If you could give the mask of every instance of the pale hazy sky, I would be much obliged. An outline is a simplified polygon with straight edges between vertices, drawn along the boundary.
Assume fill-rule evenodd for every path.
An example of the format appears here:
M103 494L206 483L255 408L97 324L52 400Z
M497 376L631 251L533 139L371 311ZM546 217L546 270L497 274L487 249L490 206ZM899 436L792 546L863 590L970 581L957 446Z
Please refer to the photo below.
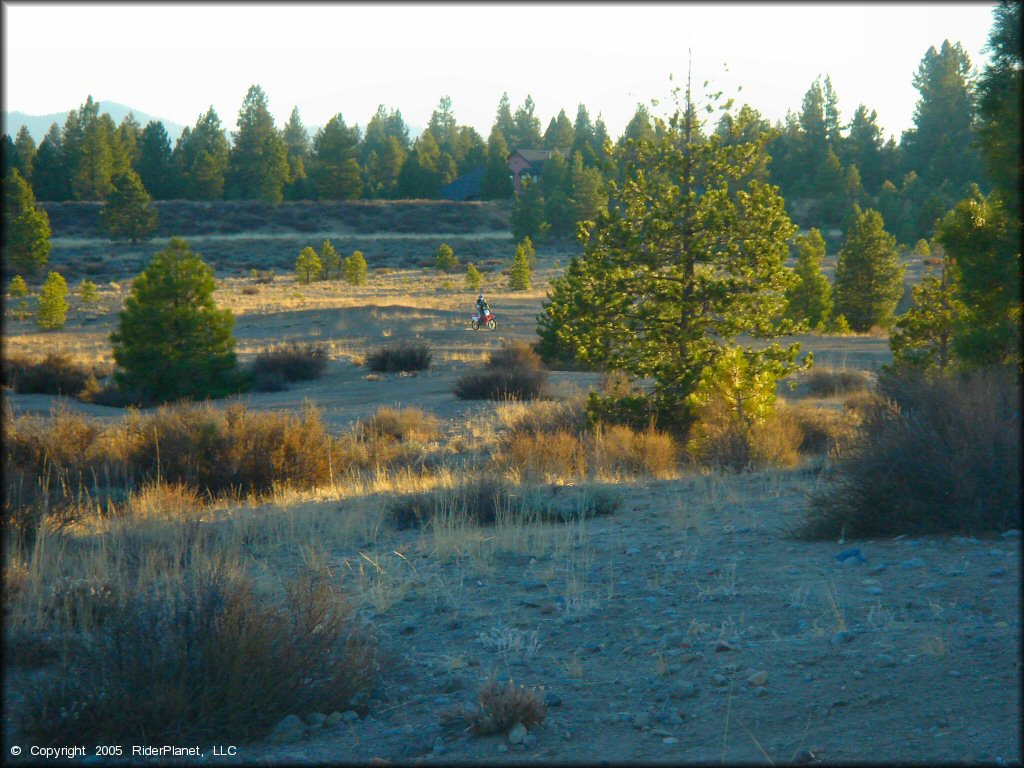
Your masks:
M917 96L911 80L927 48L948 39L962 43L975 66L980 68L995 3L821 4L794 3L556 4L313 3L305 4L42 4L3 1L4 110L36 114L68 111L92 95L96 100L118 102L167 120L191 126L211 104L230 130L250 84L261 84L279 127L296 105L306 126L320 126L340 111L348 124L365 125L380 103L400 109L408 125L424 126L442 95L450 95L458 123L473 125L486 139L502 93L507 90L514 110L531 93L543 129L561 107L574 120L578 103L585 103L593 120L601 112L613 138L619 136L639 102L668 101L673 73L678 83L685 80L688 48L692 49L695 86L705 81L759 110L772 122L797 109L816 76L830 74L845 121L861 101L876 111L884 133L897 136L910 125Z

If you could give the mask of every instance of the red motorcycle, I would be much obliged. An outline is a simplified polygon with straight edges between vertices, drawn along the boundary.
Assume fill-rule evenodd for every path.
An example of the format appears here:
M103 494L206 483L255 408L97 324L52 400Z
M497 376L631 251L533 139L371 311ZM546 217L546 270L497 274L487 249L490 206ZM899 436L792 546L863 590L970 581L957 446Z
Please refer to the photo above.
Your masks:
M480 329L480 327L485 327L492 332L496 329L495 316L488 308L483 314L477 313L472 316L471 321L472 329L475 331Z

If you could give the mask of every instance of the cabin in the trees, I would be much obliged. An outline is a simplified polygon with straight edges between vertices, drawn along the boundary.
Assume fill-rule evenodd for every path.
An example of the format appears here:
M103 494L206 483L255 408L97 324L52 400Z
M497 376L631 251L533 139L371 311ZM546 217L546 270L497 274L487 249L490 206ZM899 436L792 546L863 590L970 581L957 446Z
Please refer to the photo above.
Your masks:
M517 195L521 192L521 181L525 177L535 180L540 178L544 162L551 157L551 151L536 149L519 149L508 156L508 167L510 171L514 190Z

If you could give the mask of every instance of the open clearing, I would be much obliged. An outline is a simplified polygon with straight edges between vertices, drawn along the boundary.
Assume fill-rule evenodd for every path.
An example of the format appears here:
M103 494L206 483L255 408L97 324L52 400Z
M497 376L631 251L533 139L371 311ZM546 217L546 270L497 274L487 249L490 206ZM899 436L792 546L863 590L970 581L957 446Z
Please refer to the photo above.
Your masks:
M290 573L315 550L395 662L365 710L327 728L315 727L293 742L240 744L234 760L247 763L409 761L440 762L829 762L1020 762L1020 533L988 538L938 538L806 543L792 538L818 480L815 463L796 468L730 476L684 469L672 480L600 482L623 500L615 514L570 524L396 531L383 518L395 488L330 488L282 494L272 503L219 505L203 525L257 525L269 532L248 550L247 565L262 573ZM248 394L239 399L255 409L296 409L311 400L331 431L340 433L381 406L416 406L439 416L445 433L487 450L501 432L494 403L456 400L452 384L508 339L531 340L553 260L566 254L541 253L533 292L512 294L495 264L483 287L499 321L495 334L468 329L475 294L462 288L462 277L403 267L379 273L368 249L370 284L356 289L331 281L301 287L288 275L264 285L242 275L221 278L215 300L234 310L240 360L281 341L316 341L329 347L330 361L323 377L281 392ZM131 274L106 274L98 306L83 309L72 296L67 328L44 335L28 321L6 321L4 353L63 349L85 360L109 360L108 336ZM440 711L472 703L489 675L544 690L548 718L517 745L503 735L476 737L441 725ZM878 336L801 337L820 365L873 371L889 359L887 339ZM409 376L371 374L359 363L376 346L405 339L429 341L435 361L429 372ZM555 396L569 397L598 383L594 373L557 371L550 378ZM13 413L48 413L55 398L6 393ZM107 419L121 419L123 410L70 402L70 406ZM5 696L15 705L23 673L6 675ZM230 255L238 243L212 237L208 245ZM834 557L851 544L860 548L864 561ZM407 264L430 255L412 240ZM287 263L298 251L274 253L273 263ZM549 493L573 493L581 489L554 484ZM101 254L105 244L71 242ZM52 266L61 269L59 239Z

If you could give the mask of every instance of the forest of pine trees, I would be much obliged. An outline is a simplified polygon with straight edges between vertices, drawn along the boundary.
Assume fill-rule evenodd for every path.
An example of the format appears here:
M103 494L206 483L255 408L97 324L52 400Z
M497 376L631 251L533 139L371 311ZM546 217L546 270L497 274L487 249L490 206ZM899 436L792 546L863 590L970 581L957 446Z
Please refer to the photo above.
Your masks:
M473 170L482 176L480 199L512 199L506 161L508 154L522 147L553 152L530 204L529 216L543 218L518 234L572 240L577 222L591 219L608 203L608 182L623 179L635 148L664 134L664 125L640 105L619 139L613 140L600 116L594 121L585 105L578 104L574 119L562 108L544 128L530 96L516 110L503 93L488 137L458 123L450 97L442 97L422 134L413 139L400 111L381 105L364 127L348 123L340 112L312 134L303 124L297 107L281 126L269 111L267 96L259 85L252 85L240 106L236 131L229 134L212 106L173 143L160 121L141 126L131 114L117 126L91 96L59 126L55 122L37 147L27 129L2 137L4 173L16 168L39 201L104 201L114 189L114 179L133 171L152 200L260 199L265 201L439 198L443 186ZM767 136L767 158L750 176L778 186L791 217L801 228L819 227L834 252L840 243L826 233L849 225L854 207L877 210L899 243L910 244L933 235L936 222L976 183L984 193L992 188L988 177L999 169L984 167L978 149L979 129L977 102L994 88L982 82L960 44L947 41L926 51L912 82L919 93L912 127L898 139L884 137L874 109L859 103L847 122L841 117L840 98L827 75L811 83L798 109L773 125L749 105L700 129L726 143L741 143L758 134ZM605 147L620 149L613 164Z

